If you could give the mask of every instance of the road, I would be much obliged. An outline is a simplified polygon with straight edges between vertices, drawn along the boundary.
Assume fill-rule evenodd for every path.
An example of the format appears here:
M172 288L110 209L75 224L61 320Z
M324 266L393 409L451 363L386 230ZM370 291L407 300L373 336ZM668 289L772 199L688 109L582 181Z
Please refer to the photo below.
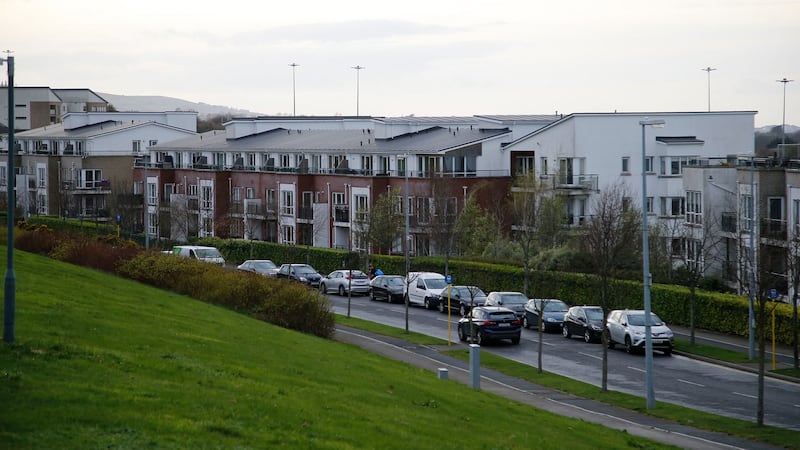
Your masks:
M655 399L721 415L751 421L755 420L757 401L757 376L752 373L716 365L677 355L667 356L653 352ZM601 382L602 345L588 344L577 338L567 339L559 334L547 333L543 335L543 370L599 386ZM800 384L766 377L765 382L765 424L800 431ZM608 388L641 397L645 395L645 358L640 354L629 354L620 349L608 350ZM350 316L405 329L406 305L370 301L369 297L355 296L350 299ZM483 347L482 349L525 364L537 366L539 333L535 330L524 330L520 346L504 342ZM448 315L418 307L408 307L409 330L447 340L448 336ZM330 295L334 313L347 314L348 298ZM450 341L455 345L459 344L456 330L457 312L450 315Z

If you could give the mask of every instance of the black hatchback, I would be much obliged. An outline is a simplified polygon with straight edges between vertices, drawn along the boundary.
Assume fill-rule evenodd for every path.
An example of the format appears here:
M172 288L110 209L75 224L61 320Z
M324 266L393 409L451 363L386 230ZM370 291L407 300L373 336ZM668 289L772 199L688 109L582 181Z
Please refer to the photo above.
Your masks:
M604 323L604 314L601 306L575 306L570 308L565 315L562 327L562 333L564 337L569 338L573 335L582 336L586 342L597 342L601 340Z
M513 310L502 307L495 307L483 306L472 308L466 316L461 318L458 323L458 333L459 339L463 342L471 339L474 344L482 345L490 341L494 341L506 339L510 339L513 344L519 344L521 336L521 322Z

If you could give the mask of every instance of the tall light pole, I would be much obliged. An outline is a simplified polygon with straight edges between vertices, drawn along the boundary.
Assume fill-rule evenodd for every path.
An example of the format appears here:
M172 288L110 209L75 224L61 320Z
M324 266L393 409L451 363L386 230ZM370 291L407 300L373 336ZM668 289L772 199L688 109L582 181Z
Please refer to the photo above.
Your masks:
M651 309L650 286L652 280L649 268L649 253L648 230L647 213L646 150L645 130L647 126L658 127L662 127L666 122L662 119L650 119L646 118L640 122L642 139L642 225L643 267L644 303L645 319L645 351L646 373L646 397L647 409L651 409L655 408L655 404L653 380L653 354L651 326Z
M410 281L408 277L410 270L409 248L410 244L410 227L409 194L409 179L408 154L404 154L404 165L405 187L404 203L405 221L404 248L405 262L406 284L405 307L405 332L409 333L409 307L408 288Z
M365 67L358 65L352 67L352 69L355 69L357 73L357 112L356 116L360 116L359 110L360 96L360 70L365 69Z
M700 70L705 71L707 72L708 84L708 110L710 113L711 109L711 82L710 75L711 71L713 71L718 70L715 68L708 67Z
M781 146L785 145L785 125L786 121L785 116L786 94L786 85L795 80L790 80L784 77L784 78L780 80L775 80L783 84L783 104L782 127L782 133Z
M293 117L296 116L296 97L295 70L298 65L299 67L299 64L294 63L294 62L288 65L293 68L292 69L292 75L293 97Z
M7 58L0 58L0 65L7 62L8 86L8 159L6 176L7 182L7 192L8 196L7 205L7 267L5 276L4 297L4 318L3 341L10 344L14 342L15 330L15 275L13 266L14 260L14 234L15 186L15 170L14 165L15 155L14 121L15 117L14 90L14 60L10 50L6 50Z

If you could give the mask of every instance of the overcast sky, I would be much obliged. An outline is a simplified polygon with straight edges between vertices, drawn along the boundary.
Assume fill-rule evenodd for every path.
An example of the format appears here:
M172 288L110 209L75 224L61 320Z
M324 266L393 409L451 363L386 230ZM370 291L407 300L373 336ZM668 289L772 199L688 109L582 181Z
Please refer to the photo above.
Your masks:
M0 49L14 51L16 85L90 89L119 95L161 95L269 114L293 114L293 93L299 115L361 115L388 116L418 115L535 114L628 111L707 111L709 74L701 69L710 67L712 110L756 110L755 126L781 124L783 107L783 77L799 80L786 86L786 123L800 125L800 0L671 0L659 3L639 0L503 0L303 1L190 1L0 0Z

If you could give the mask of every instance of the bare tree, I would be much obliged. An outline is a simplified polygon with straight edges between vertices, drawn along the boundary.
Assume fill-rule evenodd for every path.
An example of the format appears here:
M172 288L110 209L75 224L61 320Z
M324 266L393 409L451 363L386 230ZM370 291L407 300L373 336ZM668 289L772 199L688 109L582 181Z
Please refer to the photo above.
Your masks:
M599 282L600 303L605 316L612 308L611 286L624 261L635 260L641 245L639 235L641 220L640 210L630 205L628 190L624 182L618 181L600 192L592 209L591 218L584 227L582 244L586 252L590 257L594 272ZM602 391L607 392L608 364L608 330L605 324L602 336L603 351L602 364Z
M790 286L792 309L792 336L793 358L793 365L794 369L800 368L798 365L798 301L800 301L800 271L800 224L793 224L788 228L787 251L787 269L789 286Z

